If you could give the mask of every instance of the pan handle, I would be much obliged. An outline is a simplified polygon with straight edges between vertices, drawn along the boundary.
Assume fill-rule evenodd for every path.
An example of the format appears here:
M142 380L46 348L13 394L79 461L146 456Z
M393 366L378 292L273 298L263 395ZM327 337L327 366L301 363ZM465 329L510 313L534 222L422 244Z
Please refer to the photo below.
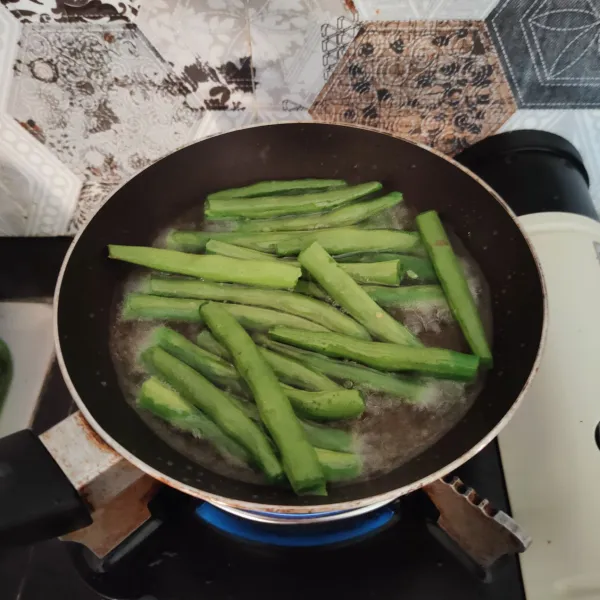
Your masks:
M119 543L149 516L140 510L129 519L121 509L119 519L112 519L112 530L107 532L107 515L114 513L113 506L121 506L124 497L139 494L145 499L156 489L155 482L103 442L90 427L78 411L59 423L38 438L28 429L0 439L0 544L20 545L64 535L85 528L84 539L90 539L90 529L99 548L108 548ZM93 527L98 520L102 527Z
M23 430L0 439L0 545L19 545L47 539L73 531L91 524L92 520L88 508L76 489L39 438L29 430Z
M440 512L437 524L459 547L479 565L485 569L490 568L501 556L525 552L531 543L531 538L508 514L493 507L488 500L480 497L473 488L467 487L458 477L451 475L425 486L424 490Z

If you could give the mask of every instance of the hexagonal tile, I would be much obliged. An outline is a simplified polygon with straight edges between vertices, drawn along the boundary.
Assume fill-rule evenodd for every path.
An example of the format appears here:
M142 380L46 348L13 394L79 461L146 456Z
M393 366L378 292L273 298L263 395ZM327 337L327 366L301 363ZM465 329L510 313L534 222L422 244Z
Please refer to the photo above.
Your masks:
M0 235L64 235L68 230L68 225L75 208L82 182L46 148L29 134L11 116L0 114L0 196L3 200L0 204Z
M144 0L136 23L163 57L170 63L177 74L183 78L202 100L204 107L209 110L238 110L248 107L253 101L253 75L250 40L247 19L247 6L243 0Z
M456 153L497 130L516 110L514 99L483 22L459 21L413 21L415 22L367 23L351 45L310 110L313 117L318 120L366 125L383 129L431 146L450 154Z
M505 66L519 106L525 108L600 108L600 65L598 47L600 32L600 7L597 0L502 0L491 13L487 20L491 35Z
M130 25L62 24L24 26L8 108L9 112L77 174L114 185L163 155L191 139L203 113L195 97L135 27ZM88 210L94 210L93 201Z
M12 16L8 10L0 7L0 110L5 110L12 79L13 71L13 64L15 59L21 27L18 21Z
M283 104L291 102L306 109L310 106L325 82L337 60L354 37L358 29L353 12L340 0L258 0L249 5L249 23L252 42L252 58L256 73L255 95L257 104L262 110L273 111L285 110Z
M499 0L353 0L361 20L381 20L434 19L484 19Z
M21 22L28 23L71 22L82 22L105 23L113 21L130 21L135 18L139 9L140 0L4 0L0 0L0 3L5 5Z

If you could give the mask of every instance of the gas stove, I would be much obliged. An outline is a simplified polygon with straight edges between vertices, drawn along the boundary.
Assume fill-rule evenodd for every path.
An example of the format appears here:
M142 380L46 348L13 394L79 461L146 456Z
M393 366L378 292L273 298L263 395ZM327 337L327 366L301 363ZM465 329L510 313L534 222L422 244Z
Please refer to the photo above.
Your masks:
M419 492L365 515L343 520L307 526L266 525L231 515L211 505L187 498L172 490L163 489L151 504L152 517L127 544L102 561L80 546L73 545L68 549L76 569L90 587L106 598L173 600L245 598L280 599L330 598L333 593L346 598L398 598L525 599L517 558L507 555L488 569L482 568L465 553L436 525L437 511L424 493ZM493 489L502 503L505 499L497 448L491 447L464 467L464 474Z
M330 597L334 591L348 598L398 598L525 599L518 560L514 554L504 556L490 567L483 566L459 546L438 524L439 512L426 493L420 491L362 515L305 526L275 525L269 526L234 515L163 486L149 504L150 518L134 533L102 559L81 544L55 540L0 553L0 577L8 599L31 600L73 598L95 600L100 598L160 600L247 598L281 598ZM6 255L19 253L26 258L33 278L43 270L45 276L33 287L21 268L7 274L0 291L3 299L48 298L53 290L53 277L68 246L68 239L25 240L4 238L0 243ZM456 495L468 495L472 486L481 498L492 499L485 522L497 511L510 512L497 443L493 443L454 473L462 482L450 477L444 485ZM51 364L32 425L34 432L42 433L75 410L56 364Z
M594 539L600 519L593 507L598 478L590 475L597 466L598 417L591 399L598 379L592 364L600 349L595 322L582 320L600 295L600 279L597 274L600 251L600 229L591 219L562 215L525 217L523 223L538 249L549 289L551 320L554 310L570 311L564 327L550 328L548 348L538 379L523 407L502 435L438 486L438 495L419 491L359 515L327 515L317 523L292 525L266 523L273 515L235 515L162 486L144 506L143 524L107 553L95 553L77 542L52 540L32 547L0 551L0 580L7 600L99 599L103 598L147 600L313 598L330 598L333 593L349 599L458 599L547 600L553 597L600 598L600 585L593 571L598 549ZM580 195L570 197L568 179L587 177L574 148L536 134L535 139L522 139L463 158L467 165L485 175L521 215L519 193L528 200L526 212L542 212L551 189L552 209L571 210L569 201L576 201L575 213L590 214ZM50 299L58 269L69 239L26 240L1 239L2 256L22 256L18 264L8 264L0 288L1 300L42 299L42 305ZM31 428L39 434L69 415L75 409L56 365L51 362ZM511 512L535 540L520 562L515 553L524 549L528 539L510 519ZM590 289L578 300L581 310L574 308L572 291L583 276ZM566 359L558 350L566 342L586 353ZM543 172L542 184L514 175L519 167L524 173ZM512 176L496 172L499 164L514 171ZM551 178L562 171L562 187ZM509 153L512 160L497 161L498 155ZM514 190L515 180L529 182ZM570 252L554 253L559 244Z

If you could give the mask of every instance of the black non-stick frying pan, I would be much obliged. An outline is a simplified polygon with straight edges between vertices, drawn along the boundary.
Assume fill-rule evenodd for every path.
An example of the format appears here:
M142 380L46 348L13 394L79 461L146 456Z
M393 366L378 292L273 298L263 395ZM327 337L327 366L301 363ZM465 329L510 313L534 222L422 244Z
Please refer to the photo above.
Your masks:
M144 170L114 193L95 215L76 240L66 258L56 295L56 330L59 361L70 391L89 423L110 446L148 474L188 494L246 509L297 512L350 509L407 493L451 471L487 444L511 418L535 370L543 337L545 308L543 284L533 252L509 209L493 191L457 163L420 145L365 128L312 123L293 123L253 127L212 137L180 149ZM456 233L481 268L490 286L494 336L493 351L495 364L485 381L485 386L467 415L434 445L402 467L370 481L333 488L328 497L298 497L285 489L241 483L218 475L189 460L157 437L122 396L109 350L109 335L115 291L130 273L130 266L107 260L106 244L151 245L162 230L183 214L200 205L208 193L264 180L308 178L344 178L353 183L379 179L388 188L402 190L407 204L418 212L435 208Z

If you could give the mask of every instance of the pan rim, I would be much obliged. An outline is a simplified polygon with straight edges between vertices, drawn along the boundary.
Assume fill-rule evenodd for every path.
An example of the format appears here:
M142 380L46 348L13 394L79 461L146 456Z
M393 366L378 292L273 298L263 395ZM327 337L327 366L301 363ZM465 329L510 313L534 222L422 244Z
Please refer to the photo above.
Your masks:
M521 225L517 216L499 194L473 172L450 157L435 149L401 136L363 125L330 123L314 121L284 121L278 122L253 124L222 133L216 133L183 145L153 161L140 171L122 182L94 212L74 238L66 253L59 272L53 299L53 332L56 354L61 374L74 401L87 422L109 447L146 474L186 494L209 502L225 504L244 510L292 514L308 514L318 512L354 509L376 503L390 501L415 491L447 475L472 458L497 437L512 418L522 402L539 368L547 337L548 321L548 306L547 289L539 258L525 230ZM297 505L273 505L232 499L200 489L161 472L140 459L114 439L94 418L83 399L79 395L72 381L62 352L58 330L58 313L61 287L69 260L80 238L98 213L115 194L130 181L161 160L183 149L208 139L235 131L282 125L290 126L305 125L324 125L364 130L407 142L441 158L458 168L477 182L498 202L515 224L523 237L533 257L540 281L543 301L541 334L536 356L529 374L521 391L509 409L495 426L463 455L427 476L402 487L375 496L331 504Z

